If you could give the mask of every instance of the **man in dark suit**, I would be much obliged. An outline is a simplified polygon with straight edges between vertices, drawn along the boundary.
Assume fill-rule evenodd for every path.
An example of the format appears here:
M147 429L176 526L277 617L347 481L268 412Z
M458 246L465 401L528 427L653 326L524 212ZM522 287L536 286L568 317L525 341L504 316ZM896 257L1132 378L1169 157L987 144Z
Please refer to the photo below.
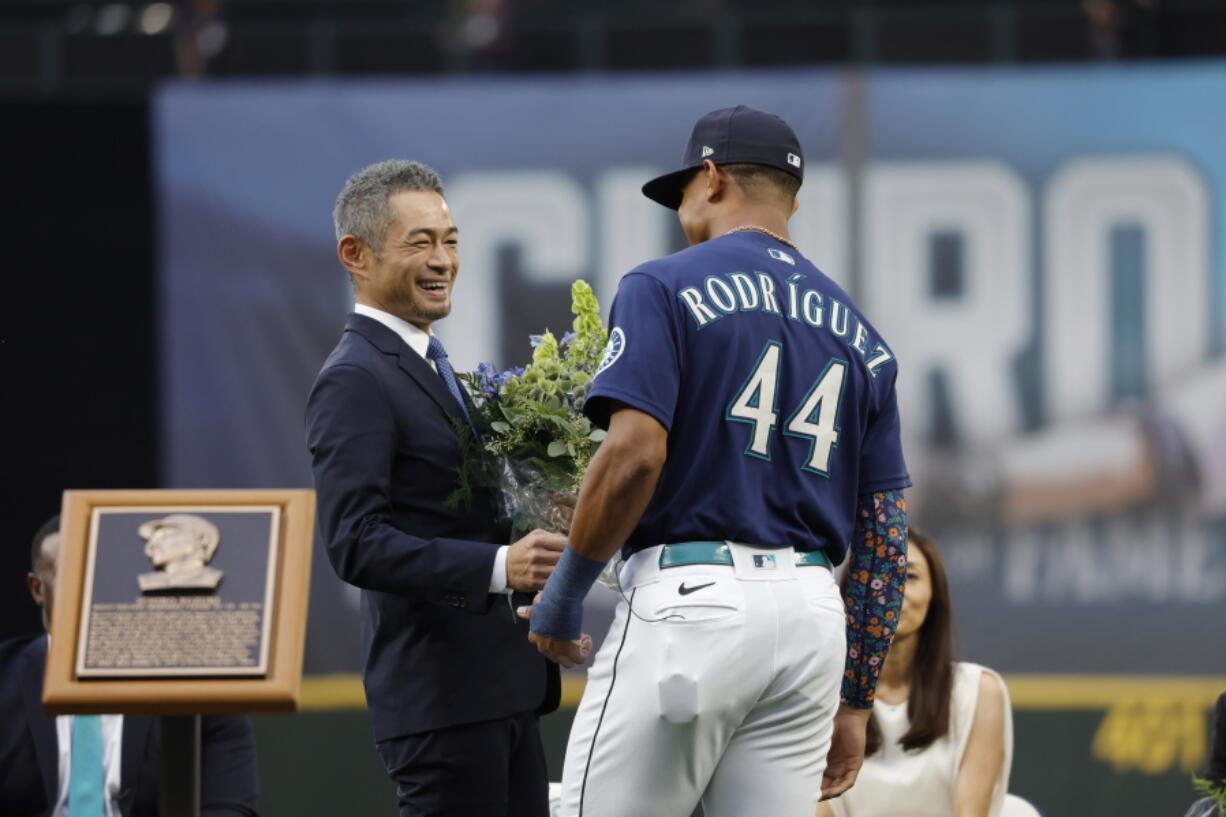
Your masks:
M160 730L157 718L119 715L50 717L43 712L41 698L48 637L43 633L0 642L0 814L10 817L76 817L88 799L93 801L95 817L156 817L158 804ZM254 741L250 723L245 717L207 716L202 718L201 809L202 817L255 817L258 782ZM40 529L33 543L28 583L35 601L42 609L43 626L49 631L59 542L59 517L55 517ZM89 717L100 741L95 791L85 791L74 805L70 794L80 791L70 782L80 779L71 766L82 759L72 741Z
M1210 759L1205 776L1220 786L1226 786L1226 691L1219 696L1216 703L1211 748Z
M467 404L439 340L429 332L432 323L450 314L452 288L458 271L457 234L437 173L418 163L392 159L368 167L348 179L334 210L339 259L350 275L356 302L339 343L325 363L307 399L307 443L312 455L321 536L338 576L362 589L364 677L376 745L397 788L401 816L539 817L547 813L547 773L537 725L538 714L557 707L557 667L544 661L527 641L527 628L514 614L508 591L539 591L565 545L563 536L535 531L512 545L496 520L492 492L475 485L466 502L449 504L464 459L456 429L467 425Z

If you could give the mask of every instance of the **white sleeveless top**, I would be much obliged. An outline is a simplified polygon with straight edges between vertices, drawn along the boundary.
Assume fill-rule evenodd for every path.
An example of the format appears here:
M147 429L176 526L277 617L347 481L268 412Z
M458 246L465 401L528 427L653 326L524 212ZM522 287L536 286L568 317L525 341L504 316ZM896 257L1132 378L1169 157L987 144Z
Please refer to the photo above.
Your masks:
M921 751L905 751L897 742L909 727L906 701L893 705L877 701L874 705L874 714L883 736L883 746L865 761L853 789L828 802L837 817L950 817L953 813L953 784L964 754L974 718L983 667L960 661L955 666L952 698L950 731ZM1012 717L1007 691L1002 684L1004 699L1004 762L993 795L988 817L999 817L1007 790L1012 758Z

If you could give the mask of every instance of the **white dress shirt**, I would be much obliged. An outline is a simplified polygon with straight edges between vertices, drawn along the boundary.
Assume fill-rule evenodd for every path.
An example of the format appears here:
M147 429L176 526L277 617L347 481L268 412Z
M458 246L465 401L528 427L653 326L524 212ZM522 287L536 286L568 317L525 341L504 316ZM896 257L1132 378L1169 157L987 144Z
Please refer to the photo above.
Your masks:
M122 817L117 801L121 780L122 739L123 715L101 715L100 727L103 748L105 817ZM66 817L71 769L71 754L73 715L59 715L55 719L58 755L56 801L50 817ZM48 634L48 651L50 639Z
M123 715L102 715L100 724L103 748L105 817L122 817L117 802L121 781L122 737ZM56 799L50 817L66 817L71 769L71 752L73 715L61 715L55 717L58 757ZM47 637L49 653L50 637L48 633Z
M433 369L437 371L434 361L426 357L431 335L418 327L396 316L368 305L357 303L354 307L354 312L377 321L393 331ZM511 591L507 584L506 563L508 546L503 544L496 553L489 586L489 593L507 593Z
M101 731L103 748L105 817L122 817L117 802L121 781L121 768L123 715L101 715ZM56 801L51 817L66 817L71 769L71 746L74 715L60 715L55 718L58 752L58 779Z

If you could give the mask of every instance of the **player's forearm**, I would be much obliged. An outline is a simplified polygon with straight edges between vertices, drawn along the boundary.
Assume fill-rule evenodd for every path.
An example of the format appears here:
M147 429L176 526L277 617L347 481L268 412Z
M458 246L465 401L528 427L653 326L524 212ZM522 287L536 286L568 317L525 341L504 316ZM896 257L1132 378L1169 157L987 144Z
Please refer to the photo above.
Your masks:
M581 555L597 561L608 561L629 537L646 509L656 488L663 465L662 452L655 452L634 446L631 441L605 440L590 464L577 505L570 533L570 546Z
M845 593L848 652L842 688L842 701L848 706L864 709L872 707L877 680L900 616L906 575L907 529L906 503L899 490L874 493L860 498L851 544Z
M631 534L654 494L667 453L667 432L655 419L639 411L627 408L615 412L611 420L608 435L589 466L580 495L570 533L570 541L535 606L530 620L533 635L562 640L579 638L583 599L604 565Z

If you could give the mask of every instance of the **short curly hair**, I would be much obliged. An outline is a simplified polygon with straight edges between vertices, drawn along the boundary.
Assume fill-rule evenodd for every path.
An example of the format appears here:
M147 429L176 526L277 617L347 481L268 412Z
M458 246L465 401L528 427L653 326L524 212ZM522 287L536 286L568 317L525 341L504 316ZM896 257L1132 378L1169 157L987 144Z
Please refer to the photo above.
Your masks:
M46 521L39 529L36 533L31 544L30 559L30 567L32 572L36 572L38 568L38 563L44 541L53 534L59 534L61 517L57 514Z

